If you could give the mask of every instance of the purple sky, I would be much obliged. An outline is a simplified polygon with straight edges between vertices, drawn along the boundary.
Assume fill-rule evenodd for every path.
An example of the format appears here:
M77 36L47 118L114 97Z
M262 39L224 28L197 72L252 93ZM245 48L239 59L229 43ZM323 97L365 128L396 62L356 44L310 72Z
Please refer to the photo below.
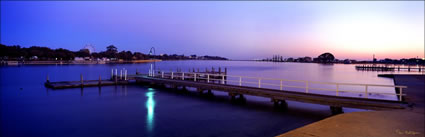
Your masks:
M191 1L179 1L175 2L131 1L120 2L114 1L17 1L1 1L1 43L8 45L20 45L26 47L34 45L78 50L89 44L93 45L97 51L104 51L108 45L114 44L120 50L129 50L147 53L150 47L155 47L157 53L178 54L216 55L236 59L255 59L269 57L275 54L279 54L285 57L317 56L324 52L330 52L340 59L371 59L373 53L379 58L389 57L396 58L424 57L424 1L405 2L399 1L345 1L341 2L325 1L312 2L308 1L301 2L289 1L234 1L230 2L208 1L197 2Z

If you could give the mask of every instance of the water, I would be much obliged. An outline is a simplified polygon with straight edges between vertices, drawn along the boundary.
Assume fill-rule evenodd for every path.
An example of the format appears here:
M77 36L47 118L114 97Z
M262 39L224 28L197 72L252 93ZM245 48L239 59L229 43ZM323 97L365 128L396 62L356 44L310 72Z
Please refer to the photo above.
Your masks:
M147 73L151 64L127 64L105 65L41 65L7 66L0 67L1 129L1 136L39 136L48 137L67 136L71 137L80 136L92 137L101 136L249 136L275 136L288 131L325 118L331 116L328 106L310 104L288 101L290 111L284 112L274 110L272 104L269 99L257 97L247 96L247 105L232 104L226 93L214 91L215 97L211 98L200 96L194 92L188 93L181 93L170 90L150 87L143 85L109 86L100 88L96 87L54 90L46 89L43 84L48 73L51 81L79 80L81 73L85 79L98 79L99 75L103 78L109 78L112 68L126 68L131 75L137 71ZM363 71L356 71L353 65L324 65L309 63L283 63L232 61L165 61L155 63L156 69L169 70L180 68L186 72L189 68L199 68L204 71L206 67L227 67L229 75L236 75L260 77L282 78L286 79L333 82L381 84L393 85L393 79L376 77L379 72ZM374 97L393 100L395 96L376 96ZM359 111L363 110L344 108L345 112ZM393 92L395 89L385 89L378 92ZM352 87L348 89L358 89L358 87Z

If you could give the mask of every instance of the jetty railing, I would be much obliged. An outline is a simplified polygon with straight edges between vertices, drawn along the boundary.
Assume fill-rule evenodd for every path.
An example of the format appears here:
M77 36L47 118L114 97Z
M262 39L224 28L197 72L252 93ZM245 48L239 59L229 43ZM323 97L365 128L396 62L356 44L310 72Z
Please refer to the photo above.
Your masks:
M148 76L151 77L161 78L168 79L175 79L180 80L201 82L202 81L208 83L214 83L230 85L244 86L260 88L266 88L263 86L271 86L278 87L280 91L285 89L283 88L293 88L304 89L304 92L314 94L310 90L329 91L335 92L334 96L341 96L340 93L344 92L359 93L363 93L366 95L362 98L369 98L368 94L396 95L398 97L398 101L403 101L402 97L407 95L403 93L403 89L408 87L407 86L393 85L366 84L346 83L324 82L311 81L301 80L295 80L272 78L256 77L246 76L228 75L224 73L217 73L219 74L200 72L177 72L169 71L153 70L149 70ZM371 87L390 87L398 89L398 93L381 93L373 91L369 91ZM342 90L342 86L358 86L365 87L363 91ZM332 89L326 88L321 88L309 86L313 84L329 85L336 87ZM291 85L285 84L289 82L301 83L297 85ZM228 84L228 82L232 82L237 84ZM231 77L231 80L227 79ZM269 82L263 82L267 80Z

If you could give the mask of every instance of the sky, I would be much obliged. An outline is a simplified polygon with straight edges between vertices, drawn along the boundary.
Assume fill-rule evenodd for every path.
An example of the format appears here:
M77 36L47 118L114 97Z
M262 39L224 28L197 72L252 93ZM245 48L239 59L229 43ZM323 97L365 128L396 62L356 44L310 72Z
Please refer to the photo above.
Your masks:
M25 47L36 46L46 46L52 48L63 48L76 51L89 44L93 46L97 52L106 50L108 45L115 45L119 51L126 50L137 52L148 53L151 47L156 48L156 54L213 55L221 56L233 59L260 59L280 55L284 57L302 57L307 56L316 57L322 53L329 52L339 59L371 60L374 53L378 59L389 58L398 59L403 58L424 57L424 1L262 1L139 1L1 1L1 30L0 43L7 45L19 45Z

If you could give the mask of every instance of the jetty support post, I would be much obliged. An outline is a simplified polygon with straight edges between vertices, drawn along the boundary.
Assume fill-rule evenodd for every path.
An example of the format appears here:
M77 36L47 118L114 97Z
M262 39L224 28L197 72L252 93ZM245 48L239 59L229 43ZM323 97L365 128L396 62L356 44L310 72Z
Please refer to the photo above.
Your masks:
M277 99L272 98L271 101L272 103L273 101L273 104L274 108L278 108L279 106L279 100Z
M246 99L243 94L239 94L238 102L242 104L245 104L246 103Z
M233 93L229 92L228 94L231 98L231 100L232 102L236 100L236 93Z
M125 70L124 73L124 80L127 80L127 70Z
M84 86L83 79L83 74L81 72L80 77L81 88L82 87Z
M99 78L98 85L101 86L101 76L99 74Z
M225 67L224 70L225 80L226 78L225 84L227 84L227 67Z
M221 83L224 84L225 84L225 76L223 75L221 75L222 80Z
M114 75L113 70L112 68L111 71L111 75L110 79L112 80Z
M115 83L116 86L118 82L118 79L117 74L114 79Z
M122 80L123 74L123 70L121 68L120 73L120 80Z
M202 95L204 90L201 88L197 88L197 91Z
M116 68L115 70L115 76L114 74L115 78L116 81L118 74L117 72L118 72Z
M288 102L287 104L286 100L280 100L280 104L279 104L281 108L285 111L288 110Z
M46 78L46 83L47 83L51 82L49 80L49 75L47 73Z
M273 98L272 97L271 102L275 103L274 104L274 108L277 109L281 109L285 111L288 109L288 105L286 101L286 100L275 99Z
M211 90L212 89L208 89L207 92L206 96L207 95L209 97L215 96L214 95Z
M207 83L209 83L210 79L210 75L208 73L207 75Z

